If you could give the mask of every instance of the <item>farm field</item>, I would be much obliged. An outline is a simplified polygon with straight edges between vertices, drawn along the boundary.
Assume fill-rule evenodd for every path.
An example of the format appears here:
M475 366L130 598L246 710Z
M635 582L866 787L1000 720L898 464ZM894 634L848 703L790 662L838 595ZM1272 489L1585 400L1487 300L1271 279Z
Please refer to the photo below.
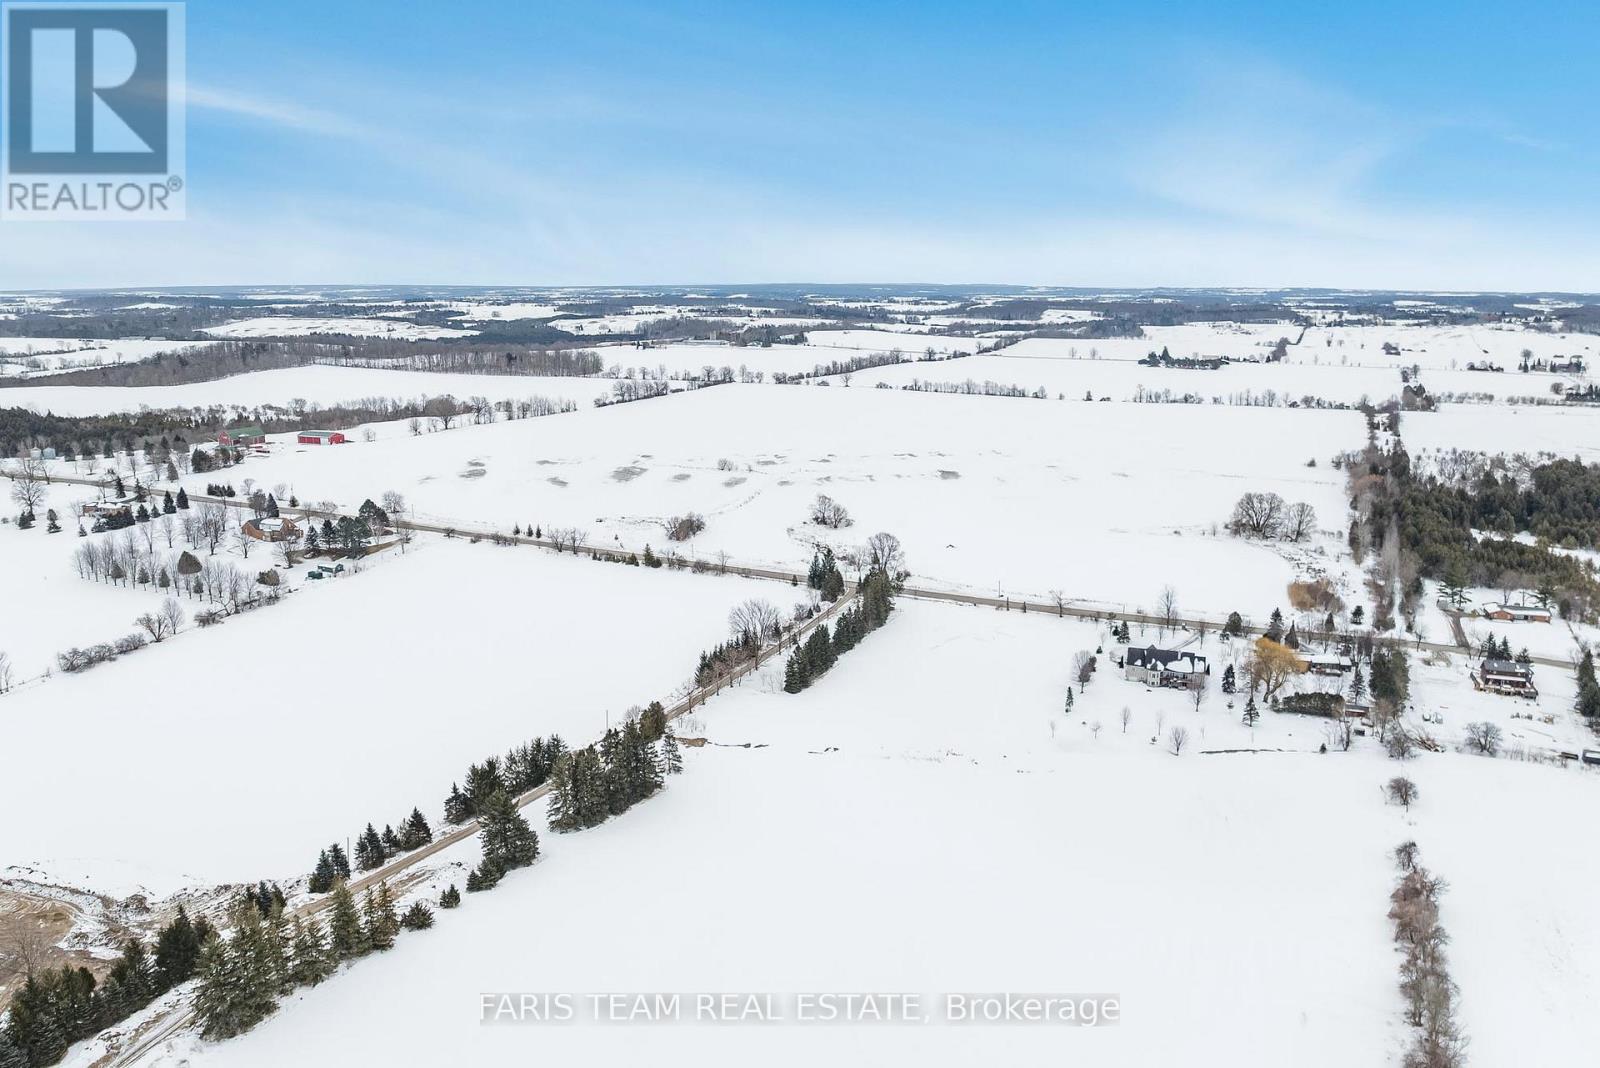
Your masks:
M362 568L206 630L188 626L178 636L107 664L9 693L0 709L0 748L32 757L11 764L0 782L0 810L32 815L0 823L0 858L95 889L126 893L139 886L160 896L185 885L298 876L328 841L354 835L368 822L391 823L419 805L436 827L447 787L475 760L555 731L576 742L596 737L629 707L668 697L689 678L700 652L726 637L729 608L772 585L602 564L531 550L501 550L440 540L418 542L404 557L387 550ZM148 598L127 594L123 620L142 610ZM73 790L57 790L64 766L72 768Z
M206 343L190 341L170 341L162 339L90 339L47 337L0 337L0 378L20 379L45 374L141 360L161 352L179 351Z
M847 549L882 529L905 541L914 574L923 581L1042 600L1054 588L1081 602L1126 608L1150 604L1166 582L1180 586L1187 610L1225 613L1242 604L1276 604L1301 564L1340 573L1337 545L1346 524L1342 474L1328 464L1334 454L1359 447L1366 436L1360 413L1209 406L1109 405L1007 398L958 397L868 389L726 385L633 404L413 437L400 433L333 449L285 448L227 473L230 480L289 485L303 499L354 505L389 488L407 495L417 519L444 525L583 529L591 545L662 549L665 518L700 511L709 525L685 550L708 560L724 550L739 562L804 568L819 541ZM1290 547L1240 541L1221 531L1238 496L1248 490L1268 490L1313 504L1329 538ZM855 525L832 531L809 522L811 502L821 492L848 506ZM209 476L190 475L185 485L202 490Z
M1518 406L1454 405L1433 413L1407 413L1400 431L1409 453L1415 458L1433 451L1462 450L1472 452L1537 455L1545 452L1557 458L1576 458L1592 464L1600 460L1600 435L1595 432L1600 420L1593 409Z
M43 517L32 529L24 530L9 522L0 525L0 603L30 608L0 626L0 650L9 655L16 681L35 678L54 666L54 654L72 646L85 646L112 640L133 629L136 616L157 610L165 597L159 591L132 589L86 581L79 577L71 557L84 541L77 536L68 501L81 495L92 498L94 491L75 486L80 493L70 493L64 485L51 493L46 506L60 511L62 531L48 535ZM116 535L99 533L90 537L102 539Z
M269 406L288 408L297 400L324 406L376 397L406 399L452 395L460 399L480 394L494 400L525 398L532 395L569 399L583 406L611 393L611 381L595 378L460 374L313 365L251 372L213 381L170 386L18 386L0 391L0 404L62 415L87 415L134 411L144 408L220 408L246 411Z
M1252 399L1263 401L1270 392L1280 405L1310 397L1337 404L1355 405L1365 399L1378 405L1398 395L1402 385L1397 371L1389 369L1259 364L1230 364L1212 371L1143 366L1134 358L1088 358L1087 349L1078 349L1080 356L1029 354L1023 344L950 362L902 364L852 372L851 387L884 383L898 388L915 382L949 384L992 382L1031 391L1043 390L1049 399L1081 400L1086 394L1123 402L1168 393L1176 397L1197 396L1205 402Z
M399 339L432 339L471 336L475 331L452 327L428 326L379 318L333 317L322 318L295 316L268 316L233 321L221 326L206 328L205 333L221 338L269 337L329 334L347 334L355 336L389 337Z
M1534 1048L1545 1064L1570 1059L1596 1035L1585 1006L1599 993L1583 962L1600 950L1600 930L1583 890L1600 862L1564 856L1562 823L1546 813L1594 811L1592 774L1449 754L1428 754L1408 766L1424 793L1410 815L1383 803L1378 786L1396 767L1368 742L1347 753L1317 754L1316 719L1268 715L1254 734L1261 753L1215 753L1237 721L1215 705L1198 714L1104 670L1069 716L1059 710L1066 681L1059 654L1095 637L1090 624L943 606L908 605L806 694L782 694L775 672L715 699L682 725L718 744L687 751L687 771L658 798L591 832L544 836L546 858L394 951L291 1001L248 1037L220 1046L176 1044L168 1055L207 1068L254 1068L319 1056L509 1061L526 1055L653 1059L674 1066L751 1057L792 1065L834 1058L963 1065L992 1047L994 1031L943 1024L850 1027L476 1023L481 992L910 991L936 1006L944 993L987 991L1117 992L1125 1018L1116 1028L1007 1028L1008 1063L1044 1063L1066 1051L1087 1064L1235 1064L1245 1033L1252 1062L1342 1065L1397 1060L1404 1037L1393 995L1398 960L1384 914L1394 875L1387 851L1407 837L1420 841L1424 860L1451 881L1444 903L1472 1048L1495 1061ZM1215 728L1178 757L1146 740L1156 716ZM1515 869L1501 865L1471 829L1517 836ZM662 890L659 909L636 908L640 872ZM553 927L520 922L533 904L566 921ZM1130 704L1135 724L1123 735L1111 711ZM476 861L469 843L454 860Z

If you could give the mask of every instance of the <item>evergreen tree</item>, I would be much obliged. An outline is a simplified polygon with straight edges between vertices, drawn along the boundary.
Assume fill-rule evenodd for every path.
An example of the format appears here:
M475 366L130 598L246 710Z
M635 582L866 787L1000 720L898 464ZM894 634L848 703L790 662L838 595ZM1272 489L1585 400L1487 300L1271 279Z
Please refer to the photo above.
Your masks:
M367 952L369 948L355 903L346 883L342 880L335 885L329 913L328 946L334 960L343 960L359 956Z
M1259 721L1259 711L1258 711L1253 690L1247 700L1242 719L1243 724L1247 726L1253 726Z
M453 825L459 825L471 817L471 806L465 794L461 791L456 783L452 783L451 791L444 803L445 821Z
M662 763L665 773L670 775L682 773L683 768L681 751L675 736L670 732L666 732L662 739Z
M419 901L412 904L401 917L400 924L403 929L410 931L424 930L433 927L434 919L432 912L425 903Z
M386 882L380 882L376 892L369 888L363 898L363 929L368 945L375 950L386 950L392 947L399 929L398 920L393 902Z
M174 514L177 509L171 491L168 490L164 492L162 507L163 514Z
M297 986L315 986L331 975L336 965L323 936L321 925L314 917L303 920L298 917L293 921L291 939L291 962L289 976L291 982Z
M1243 634L1243 625L1242 618L1238 612L1235 611L1230 613L1224 626L1221 632L1223 636L1239 636Z
M207 1038L224 1039L246 1032L275 1009L279 976L275 974L267 935L258 909L246 907L236 911L234 934L226 942L214 935L202 949L199 972L199 981L194 1006L202 1025L202 1032Z
M505 791L501 790L487 798L483 809L478 815L484 859L503 872L530 865L538 855L538 841L537 836Z
M1074 701L1074 696L1072 688L1068 686L1066 693L1064 711L1065 714L1070 715Z
M1225 667L1221 681L1221 689L1224 694L1232 694L1236 692L1236 672L1234 666L1230 663Z
M350 878L351 872L350 865L342 846L336 842L329 846L329 856L335 872L338 877L344 879Z
M1358 705L1364 704L1367 691L1366 681L1360 664L1356 663L1353 668L1352 675L1349 685L1349 691L1352 703Z
M808 669L808 674L811 679L819 677L831 667L835 659L835 655L832 645L827 624L822 623L813 629L802 648Z
M404 850L401 840L391 825L386 825L382 835L382 846L385 859L389 859L397 855Z
M386 859L383 839L370 821L361 835L357 838L354 857L357 868L364 871L380 867Z
M441 909L452 909L458 907L460 903L460 890L452 883L446 890L441 893L440 902Z
M292 935L283 907L275 905L271 913L264 918L262 926L266 958L274 986L274 992L280 995L289 993L295 984L292 979Z
M204 921L192 922L181 904L177 916L162 929L157 938L154 959L159 988L164 991L190 979L196 970L201 949L210 928Z
M412 812L405 822L400 837L402 846L405 850L410 851L432 842L433 834L427 821L418 808L414 808Z
M1265 636L1275 643L1282 643L1284 635L1283 617L1280 609L1274 607Z
M188 497L184 488L180 487L175 500L175 506L177 510L187 510L190 506Z
M798 693L811 684L804 651L797 649L791 654L786 663L785 671L784 690L790 693Z
M821 594L823 599L831 602L836 601L843 594L845 585L843 577L835 565L824 573Z
M276 518L280 517L280 510L276 500L273 494L269 493L266 500L265 512L268 517Z
M481 764L475 764L468 768L466 793L468 804L469 815L477 815L481 807L492 794L507 789L501 771L499 757L487 757Z
M107 974L106 980L98 988L103 1009L97 1014L101 1027L117 1022L143 1007L159 993L156 967L143 943L137 939L131 939L126 942L122 953Z
M310 893L317 894L327 893L333 886L337 876L327 850L325 849L320 852L315 868L308 881L307 888Z
M573 760L569 757L558 762L551 772L547 808L547 820L551 828L558 831L568 831L578 829L580 823L572 771Z
M479 866L469 873L466 883L466 888L469 893L481 892L494 888L505 874L488 858L484 857Z
M1445 599L1458 610L1462 608L1466 602L1466 591L1469 582L1465 567L1461 559L1452 559L1446 570L1445 576L1441 584L1441 592Z

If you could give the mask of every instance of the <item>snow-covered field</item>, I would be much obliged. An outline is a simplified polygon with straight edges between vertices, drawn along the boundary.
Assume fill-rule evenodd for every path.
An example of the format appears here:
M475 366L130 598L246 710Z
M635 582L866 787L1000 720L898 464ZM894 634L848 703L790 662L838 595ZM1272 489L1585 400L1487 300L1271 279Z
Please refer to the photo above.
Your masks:
M21 407L63 415L87 415L164 408L201 408L220 407L246 410L259 406L289 407L296 400L324 406L370 398L411 399L449 395L462 399L482 395L494 401L541 396L571 400L588 407L596 397L611 395L612 383L605 379L438 373L316 365L251 372L213 381L171 386L126 387L106 386L19 386L0 391L0 406Z
M1255 734L1262 753L1205 753L1244 729L1217 702L1196 714L1178 694L1153 693L1103 671L1068 717L1061 712L1070 651L1095 638L1093 627L1049 618L910 604L805 695L779 693L775 674L716 698L681 727L719 744L687 751L687 772L660 797L592 832L545 836L545 858L393 950L293 999L249 1036L218 1046L183 1043L150 1063L229 1068L374 1060L511 1064L538 1057L671 1064L862 1062L967 1065L1003 1053L1004 1064L1189 1065L1397 1063L1404 1038L1387 906L1393 845L1416 837L1424 860L1451 882L1442 907L1476 1064L1580 1063L1593 1039L1600 928L1587 897L1600 863L1570 832L1595 812L1600 778L1577 771L1446 754L1426 755L1406 767L1423 791L1410 815L1383 803L1379 785L1398 768L1363 739L1351 753L1318 754L1317 720L1267 714ZM479 1023L484 993L772 992L789 1022L754 1025L592 1023L582 1007L573 1025ZM943 995L957 992L1116 993L1124 1015L1116 1027L955 1026L939 1021ZM824 991L919 993L935 1020L911 1025L816 1026L795 1021L794 995ZM1179 757L1147 741L1157 718L1209 730ZM1125 735L1115 713L1126 703L1135 719ZM452 852L472 864L471 844Z
M1148 607L1167 581L1179 587L1186 610L1268 612L1298 570L1281 547L1247 543L1220 531L1241 492L1270 491L1314 505L1332 553L1347 525L1343 476L1327 460L1365 440L1364 422L1357 412L1190 406L1098 404L1070 401L946 396L851 387L727 385L597 410L411 437L401 433L331 449L282 449L230 473L265 485L289 483L302 498L354 505L385 488L404 492L421 520L510 531L513 524L585 528L594 543L663 547L662 520L691 510L704 513L709 525L688 550L707 559L722 549L741 562L805 566L820 539L846 548L883 529L903 539L918 579L1042 600L1054 588L1075 599L1123 608ZM811 501L822 492L851 509L854 526L833 532L809 523ZM1337 570L1337 558L1317 553L1322 541L1291 554L1300 562ZM202 488L208 476L190 476L186 485Z
M1081 399L1086 392L1120 402L1152 395L1197 396L1208 402L1257 400L1274 393L1278 404L1299 403L1309 397L1332 403L1355 404L1366 398L1377 405L1399 394L1402 384L1397 371L1391 369L1322 367L1305 365L1237 363L1214 370L1193 370L1144 366L1132 359L1088 359L1087 350L1079 347L1077 359L1062 353L1048 355L1024 347L1027 343L950 362L903 364L853 372L852 387L885 383L897 387L916 382L942 384L987 383L1044 391L1051 398Z
M233 321L218 327L206 328L205 332L214 336L231 338L337 334L393 338L410 340L473 336L477 331L450 327L426 326L384 318L267 316Z
M726 637L728 609L771 584L603 564L541 552L431 540L402 557L385 551L365 567L209 629L194 629L106 665L17 690L0 702L0 750L28 758L7 760L0 790L0 855L6 863L71 874L95 889L171 891L183 885L303 875L321 845L356 834L368 820L387 824L419 805L436 824L447 787L474 761L553 730L576 742L596 737L631 706L667 698L691 674L700 651ZM95 595L126 597L121 622L148 608L148 596L96 587ZM8 612L7 635L30 620ZM70 767L72 788L59 788Z
M1581 356L1592 366L1600 343L1595 335L1538 332L1509 325L1474 325L1450 326L1378 324L1351 326L1322 326L1309 329L1301 345L1289 348L1290 361L1397 367L1418 365L1425 370L1464 370L1468 363L1490 362L1514 372L1524 348L1532 351L1537 358ZM1383 345L1389 341L1402 349L1399 355L1384 354Z
M43 506L60 512L62 532L47 534L43 510L35 527L24 531L9 521L0 524L0 604L16 606L0 624L0 651L8 655L17 681L37 677L54 666L54 654L72 646L85 646L112 640L132 630L137 616L158 609L163 599L160 593L112 586L79 579L71 557L81 544L68 504L76 498L93 499L94 491L86 487L54 486ZM90 535L101 539L116 535Z
M1402 420L1401 435L1413 458L1432 450L1460 450L1485 453L1528 454L1549 453L1559 457L1580 459L1589 463L1600 462L1600 412L1593 408L1466 405L1451 405L1433 413L1408 413Z
M0 337L0 377L26 377L141 360L162 352L173 352L204 344L200 342L157 339L104 339ZM0 392L0 405L8 405L8 393Z

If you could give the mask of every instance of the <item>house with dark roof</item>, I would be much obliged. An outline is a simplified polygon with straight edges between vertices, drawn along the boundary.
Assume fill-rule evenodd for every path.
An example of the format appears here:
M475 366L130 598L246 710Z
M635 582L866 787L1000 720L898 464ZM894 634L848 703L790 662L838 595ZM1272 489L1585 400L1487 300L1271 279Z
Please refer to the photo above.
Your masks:
M1475 687L1484 691L1523 697L1536 698L1539 694L1533 682L1532 666L1497 658L1485 658L1475 669L1472 676Z
M1126 679L1150 685L1187 689L1203 687L1210 668L1205 657L1188 651L1160 649L1154 646L1130 647L1126 652L1122 665Z
M1327 676L1339 676L1353 669L1354 663L1350 656L1334 652L1314 653L1303 658L1310 673Z

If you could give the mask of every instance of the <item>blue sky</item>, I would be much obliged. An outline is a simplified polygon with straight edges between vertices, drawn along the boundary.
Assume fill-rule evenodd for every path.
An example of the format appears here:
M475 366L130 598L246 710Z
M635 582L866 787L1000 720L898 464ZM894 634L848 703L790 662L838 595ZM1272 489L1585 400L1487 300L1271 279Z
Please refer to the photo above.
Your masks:
M1593 8L1455 4L1231 5L865 3L397 3L195 0L187 5L189 221L177 224L33 224L0 227L0 285L11 287L347 282L529 284L809 281L1001 282L1071 285L1313 285L1399 288L1600 290L1600 79L1591 49L1600 20Z

